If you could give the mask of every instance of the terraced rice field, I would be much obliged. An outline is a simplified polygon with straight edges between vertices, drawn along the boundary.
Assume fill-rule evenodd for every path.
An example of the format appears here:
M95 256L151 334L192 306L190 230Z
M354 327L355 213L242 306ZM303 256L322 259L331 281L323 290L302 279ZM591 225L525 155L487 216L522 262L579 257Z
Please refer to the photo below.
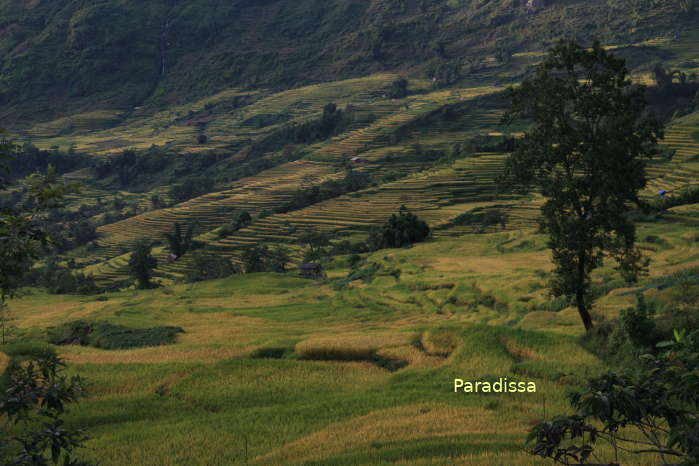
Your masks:
M302 231L317 229L342 234L355 234L381 222L404 204L437 228L468 209L496 204L507 205L510 229L534 227L541 199L534 197L514 199L496 198L492 184L502 165L502 155L488 155L460 162L450 169L414 174L421 169L421 163L400 161L401 157L412 154L414 143L429 149L447 150L477 134L502 133L499 121L503 111L475 108L455 121L443 120L406 132L401 130L415 120L441 107L498 92L503 87L485 86L418 93L399 100L385 98L382 92L398 75L378 74L368 77L304 87L274 94L263 90L255 93L232 89L194 103L177 107L149 116L144 108L122 114L110 113L77 115L69 119L36 126L29 131L39 144L75 144L79 149L105 154L128 147L143 148L155 142L194 152L261 137L279 127L283 122L261 127L247 123L262 115L285 115L293 121L301 121L318 115L327 103L335 103L340 108L350 105L359 119L371 115L374 120L369 126L357 124L341 135L307 147L306 160L285 164L231 184L221 191L196 198L171 208L150 211L150 194L166 195L167 187L145 194L122 194L127 201L136 201L144 213L122 221L100 227L98 245L94 256L104 261L85 269L103 280L123 276L126 259L123 255L139 236L156 238L171 230L175 222L199 222L199 238L225 255L235 257L240 248L260 241L293 243ZM368 164L357 168L372 173L375 179L398 179L368 190L328 201L288 214L269 216L227 238L220 239L211 231L225 223L234 210L246 210L254 214L273 209L288 200L295 190L341 175L338 165L345 159L358 155L368 160ZM665 143L678 151L673 160L652 163L649 168L650 180L643 196L654 197L660 189L675 192L699 182L699 162L691 161L699 152L699 120L686 117L667 129ZM699 40L699 35L688 34L680 40L661 38L636 45L661 47L670 51L678 63ZM106 191L89 189L73 201L91 203L108 195ZM205 147L194 144L197 122L204 123L210 143ZM174 264L164 264L160 273L178 276L186 266L185 262ZM437 235L457 235L467 229L455 227L448 231L438 230ZM415 80L414 89L427 90L431 84L429 80ZM539 60L540 54L524 53L514 57L520 60ZM101 129L112 124L115 118L126 118L120 127ZM73 173L65 178L80 180L87 173ZM650 80L650 74L636 76L637 81ZM236 107L238 99L247 100L249 104ZM164 258L167 252L161 248L156 251ZM94 117L93 127L85 122ZM60 134L69 127L69 135Z
M79 114L45 123L39 123L26 130L26 134L32 139L53 138L68 133L84 133L97 130L101 130L116 125L122 121L124 114L123 112L108 110L99 110L90 112Z
M186 223L195 219L200 223L199 238L221 254L235 259L242 248L261 242L272 243L286 243L294 254L295 239L306 230L322 230L338 235L366 232L370 227L381 223L404 204L434 227L439 227L458 215L473 208L498 204L507 210L509 230L534 227L542 201L541 197L511 198L495 195L494 180L502 168L505 154L481 154L475 158L459 161L451 168L415 174L360 192L330 200L287 214L279 214L256 220L251 226L225 238L219 238L213 233L205 233L222 225L234 210L247 210L254 214L273 209L289 199L295 189L341 175L335 164L328 162L300 161L282 165L238 182L221 192L202 196L172 208L149 212L100 228L99 253L107 262L85 269L101 280L124 277L127 256L122 256L132 242L141 236L155 237L171 230L175 222ZM386 117L369 127L357 130L312 147L314 154L322 153L333 160L358 154L370 161L370 165L362 168L384 173L408 174L416 169L415 164L391 162L387 155L409 152L411 140L431 148L441 143L444 148L469 136L497 126L501 113L494 110L476 112L461 119L472 124L466 131L458 131L458 124L439 122L435 128L413 131L400 146L387 146L380 135L416 117L417 113L395 113L396 106L382 103ZM669 128L664 142L678 151L672 162L662 161L654 162L649 168L650 180L643 196L654 197L659 189L676 190L698 183L699 166L689 161L696 153L699 145L691 136L699 129L694 121L683 121ZM161 259L160 273L165 277L180 278L188 266L186 259L170 265L164 261L168 251L160 247L156 252ZM451 236L467 232L468 228L455 227L435 234ZM463 94L443 92L441 103L463 98ZM426 102L421 110L429 111L435 107ZM409 105L414 111L418 105Z
M241 139L255 138L274 129L275 125L263 128L253 128L241 124L255 115L284 113L293 119L301 119L317 113L328 103L335 103L341 108L349 104L358 105L375 101L373 94L390 84L397 76L389 74L379 74L366 77L308 86L274 94L264 90L253 92L231 89L190 104L178 106L150 115L146 113L148 109L136 108L128 112L99 114L82 114L49 123L37 125L19 136L24 140L31 139L34 144L42 149L55 145L65 148L72 146L77 150L97 155L104 155L126 149L145 149L154 144L163 146L176 147L181 150L196 151L221 147ZM196 122L204 122L209 139L205 147L196 144L197 129ZM237 107L233 103L237 98L253 99L253 104ZM105 129L118 116L123 119L118 127ZM212 109L221 107L218 114Z
M334 160L359 154L369 150L386 146L392 133L400 127L422 115L446 105L465 101L502 90L502 88L489 86L469 89L460 89L434 92L422 95L410 96L399 101L381 102L363 107L362 111L376 115L379 119L370 126L342 134L326 142L310 148L324 159ZM441 131L438 127L434 129L433 134ZM473 123L481 123L485 120Z
M274 208L290 198L291 193L308 180L318 182L337 175L334 166L306 161L296 161L276 167L254 177L241 179L233 184L226 190L201 196L173 207L149 212L112 224L101 227L97 230L102 237L98 242L104 254L112 254L146 234L152 236L171 231L175 222L186 223L196 221L200 223L200 231L206 231L218 227L227 221L232 212L239 210L246 210L254 214L266 209Z
M699 119L693 114L678 121L666 129L663 143L676 151L672 161L668 163L656 164L649 167L648 172L651 179L644 194L651 196L656 195L659 190L665 190L671 193L679 191L683 188L699 184L699 141L697 137L699 133Z
M107 260L124 253L138 237L158 235L171 230L175 222L199 221L200 232L206 232L223 224L232 211L244 209L252 213L273 209L286 201L295 190L302 186L319 183L328 178L339 176L335 163L342 157L350 157L373 148L385 149L386 139L395 129L425 113L446 104L462 101L496 91L495 87L485 87L456 91L441 91L423 95L418 95L399 103L385 101L361 107L362 111L371 112L379 119L371 126L350 131L336 138L310 147L312 160L318 154L325 162L302 161L285 164L233 184L224 191L199 197L171 208L148 212L113 224L100 227L98 231L101 236L96 254ZM328 91L327 86L320 88L325 94L316 89L303 89L283 93L286 100L280 101L278 96L262 100L255 104L256 110L248 109L250 115L269 111L282 102L297 101L302 98L309 100L306 94L315 96L314 105L320 106L326 102L324 94L336 98L339 88L348 93L347 86L330 88L336 93ZM401 174L415 170L413 164L397 164L393 166L382 164L379 169ZM110 261L107 272L121 267L123 260ZM284 236L277 229L274 235L266 234L262 238L278 240ZM238 239L239 244L251 244L254 240L250 235ZM89 272L102 276L104 267L90 267ZM362 80L353 80L354 84L367 84ZM373 159L378 156L378 152L368 158ZM147 206L147 197L141 201ZM389 79L389 75L379 79Z
M371 227L382 223L403 204L435 228L467 210L497 204L506 207L510 220L507 229L534 228L540 200L515 196L497 195L493 180L500 172L505 154L480 154L475 158L458 161L452 168L430 171L355 193L326 201L286 214L278 214L256 220L252 225L224 238L219 238L213 234L204 234L198 238L220 254L235 259L243 247L261 243L294 243L302 232L312 230L332 232L333 236L365 232ZM98 279L116 278L122 275L127 264L127 256L123 255L98 266L90 267L87 271L95 274ZM174 264L163 264L158 270L165 275L175 279L185 273L188 262L184 259ZM148 223L151 231L171 231L172 219L168 222ZM167 253L160 248L154 251L162 259ZM200 210L189 215L202 215L202 220L208 214ZM260 192L246 192L260 199ZM449 235L458 234L458 229L449 231ZM143 228L142 224L134 227L131 231ZM221 202L220 204L230 208L231 204ZM125 228L117 228L116 232L124 232ZM202 204L208 209L213 204ZM225 202L237 199L231 196ZM118 252L117 245L110 250Z

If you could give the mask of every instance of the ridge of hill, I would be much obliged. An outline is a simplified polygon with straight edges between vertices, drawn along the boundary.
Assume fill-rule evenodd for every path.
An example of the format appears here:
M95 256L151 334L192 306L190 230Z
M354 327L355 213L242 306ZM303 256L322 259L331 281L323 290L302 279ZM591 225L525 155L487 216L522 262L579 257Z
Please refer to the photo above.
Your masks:
M124 0L85 2L81 0L0 0L0 123L12 129L27 129L31 123L54 121L80 113L82 117L58 127L65 134L87 127L111 128L142 112L152 116L163 110L202 99L233 88L247 91L292 89L312 83L334 81L386 71L437 80L447 85L459 79L478 79L478 70L488 66L488 56L506 60L514 54L545 49L558 38L574 36L584 40L597 36L607 43L622 44L690 28L694 21L682 8L682 2L620 2L569 0L549 0L544 7L531 10L520 0L473 1L469 0L265 0L154 0L147 2Z

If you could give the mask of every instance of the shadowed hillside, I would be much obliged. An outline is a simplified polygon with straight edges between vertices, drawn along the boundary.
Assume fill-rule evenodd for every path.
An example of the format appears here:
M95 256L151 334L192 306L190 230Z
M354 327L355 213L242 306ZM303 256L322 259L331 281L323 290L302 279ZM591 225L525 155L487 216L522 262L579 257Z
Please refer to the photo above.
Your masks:
M596 36L608 43L623 43L681 29L692 22L677 2L665 2L651 7L640 1L621 4L598 1L549 0L545 7L532 11L521 0L496 0L481 2L466 0L279 0L261 1L239 0L154 0L146 2L131 0L85 2L77 0L1 0L0 5L0 122L17 126L97 109L121 112L92 120L94 124L109 128L144 105L147 112L205 97L227 88L291 88L310 83L361 76L380 71L406 72L450 83L488 65L486 57L493 56L506 61L512 54L545 48L559 37L577 36L583 39ZM67 124L60 130L69 134L74 128Z

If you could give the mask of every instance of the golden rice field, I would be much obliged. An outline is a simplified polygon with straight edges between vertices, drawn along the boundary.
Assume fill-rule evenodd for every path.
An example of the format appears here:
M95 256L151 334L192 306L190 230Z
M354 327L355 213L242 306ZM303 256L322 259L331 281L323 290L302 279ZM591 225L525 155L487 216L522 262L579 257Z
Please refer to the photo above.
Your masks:
M531 465L544 464L524 451L526 432L537 420L566 409L565 393L585 376L604 370L603 363L576 342L583 329L573 308L552 312L544 309L547 299L540 273L551 270L547 252L542 251L544 238L529 229L482 234L465 233L457 237L443 237L406 249L377 251L367 259L381 265L373 283L352 282L347 290L334 290L330 283L297 278L294 274L252 274L193 284L178 284L147 291L130 290L93 297L48 295L35 291L9 303L20 328L13 338L41 340L47 327L82 318L136 327L174 324L185 329L175 344L126 350L108 350L70 345L55 348L69 361L71 370L91 380L90 397L72 409L68 422L89 428L90 437L82 456L105 465L339 464ZM655 251L645 250L653 258L653 277L699 263L698 244L687 240L695 230L688 223L641 224L639 238L654 233L668 245ZM536 393L469 394L453 392L453 379L488 380L500 377L536 382ZM592 313L610 318L634 301L616 289L597 301ZM470 306L476 291L494 296L505 307ZM266 348L283 348L294 357L278 359L253 356ZM328 271L330 276L344 276L348 271L340 261ZM402 367L390 371L375 361L402 360ZM597 280L612 273L610 263L595 275ZM684 207L683 214L699 216L699 208ZM621 458L624 464L648 464L633 458ZM402 271L398 278L389 273L393 268Z

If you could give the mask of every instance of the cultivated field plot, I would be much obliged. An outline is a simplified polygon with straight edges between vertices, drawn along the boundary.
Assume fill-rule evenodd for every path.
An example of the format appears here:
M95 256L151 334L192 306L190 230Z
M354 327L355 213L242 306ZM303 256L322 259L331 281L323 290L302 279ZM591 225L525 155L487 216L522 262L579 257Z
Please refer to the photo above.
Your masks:
M540 277L551 269L542 236L518 231L464 235L457 239L441 238L408 249L382 250L366 259L381 265L373 283L351 282L349 288L335 291L328 283L302 279L290 274L251 274L189 285L175 285L149 291L126 291L93 297L29 295L11 303L23 340L42 339L48 327L82 318L138 328L170 324L185 329L174 344L126 350L110 350L71 345L56 347L76 372L91 380L91 396L72 411L68 421L88 427L91 437L84 455L105 465L234 464L472 464L527 465L540 464L521 450L528 428L547 413L564 411L566 390L578 383L582 375L602 370L602 364L576 342L583 329L574 310L546 311L547 298ZM654 233L664 240L662 249L649 250L656 274L691 265L698 244L684 240L693 228L676 224L641 224L640 239ZM453 379L494 380L499 377L536 382L537 393L477 394L453 393ZM598 301L593 313L610 318L633 302L632 296L613 291ZM474 304L478 295L493 295L493 304ZM342 276L349 271L341 266L328 270L331 276ZM598 278L612 272L611 264L599 271Z

